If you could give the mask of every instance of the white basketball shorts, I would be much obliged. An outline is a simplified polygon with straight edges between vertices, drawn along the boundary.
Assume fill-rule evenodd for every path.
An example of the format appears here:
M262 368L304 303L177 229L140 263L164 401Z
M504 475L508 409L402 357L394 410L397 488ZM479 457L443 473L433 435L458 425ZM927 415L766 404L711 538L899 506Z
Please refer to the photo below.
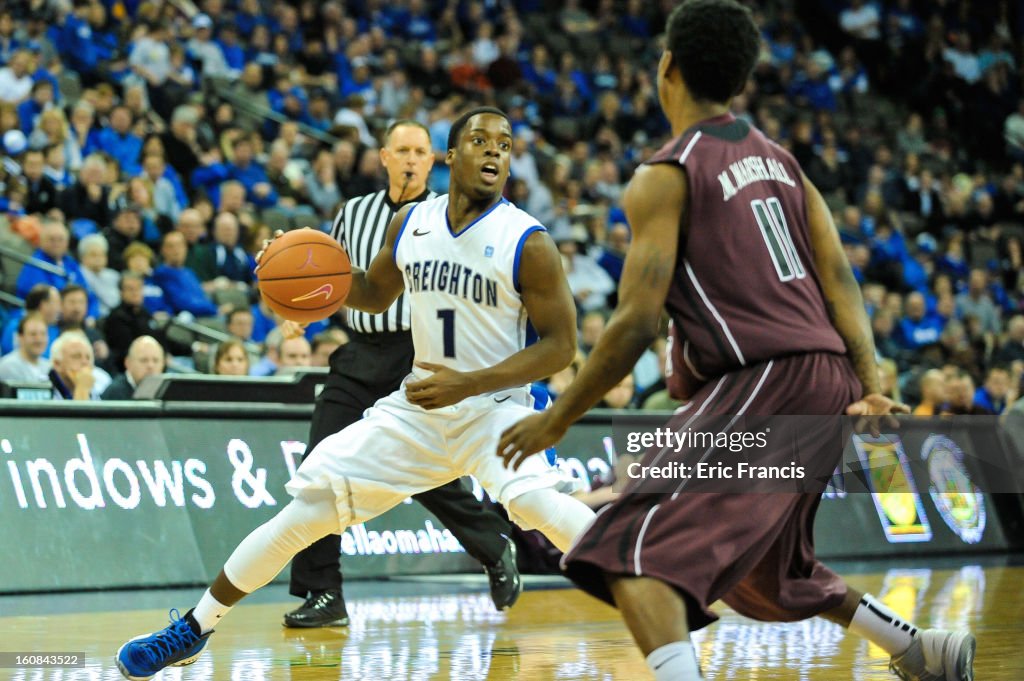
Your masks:
M511 500L530 491L547 488L568 492L577 488L571 476L548 463L544 453L530 455L515 472L505 466L503 460L495 454L503 430L536 411L511 399L502 400L504 393L471 397L453 406L427 411L407 401L402 387L367 410L363 419L324 439L303 462L285 488L291 494L333 492L341 529L374 518L413 495L435 488L465 475L473 475L491 496L507 507Z

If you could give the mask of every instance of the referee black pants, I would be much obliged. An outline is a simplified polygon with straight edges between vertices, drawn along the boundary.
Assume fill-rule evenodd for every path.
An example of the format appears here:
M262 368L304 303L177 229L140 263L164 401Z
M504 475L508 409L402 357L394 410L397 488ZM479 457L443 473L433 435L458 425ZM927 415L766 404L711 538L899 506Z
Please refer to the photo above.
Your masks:
M319 442L360 419L364 411L379 399L395 391L412 368L414 351L410 332L384 334L350 334L351 342L337 349L330 357L330 374L315 406L304 460ZM512 536L510 523L477 500L466 483L458 479L413 497L444 524L476 560L488 564L496 563L507 545L501 535ZM328 535L294 556L291 569L290 594L302 598L312 593L341 588L340 535Z

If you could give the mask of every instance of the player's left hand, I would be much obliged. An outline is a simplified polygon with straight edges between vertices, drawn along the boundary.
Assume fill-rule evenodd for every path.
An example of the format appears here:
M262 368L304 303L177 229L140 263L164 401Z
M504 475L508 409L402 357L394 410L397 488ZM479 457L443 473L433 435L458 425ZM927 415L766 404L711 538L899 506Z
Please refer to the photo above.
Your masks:
M497 455L503 459L505 466L517 470L527 457L538 452L543 452L561 440L567 429L552 418L550 412L543 412L524 418L503 432L497 448Z
M406 383L406 396L409 401L425 409L434 409L453 405L474 394L471 380L465 374L441 365L424 362L416 362L416 366L435 373L425 379Z

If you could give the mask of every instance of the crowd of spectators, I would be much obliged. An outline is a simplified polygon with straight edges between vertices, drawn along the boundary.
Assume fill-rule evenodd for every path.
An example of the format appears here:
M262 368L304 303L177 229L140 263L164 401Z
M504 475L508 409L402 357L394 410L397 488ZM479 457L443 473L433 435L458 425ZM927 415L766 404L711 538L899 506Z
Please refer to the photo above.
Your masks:
M0 136L5 154L0 172L0 243L18 246L57 269L26 266L2 286L26 300L26 311L7 310L0 370L51 371L45 348L62 331L86 334L95 364L113 375L126 371L136 339L149 336L199 371L261 375L317 363L345 339L341 315L311 327L303 343L286 343L253 284L254 253L275 227L308 225L325 229L344 200L384 187L376 135L394 118L412 118L428 126L438 159L429 186L440 193L447 189L444 147L452 120L471 103L498 104L510 114L514 136L508 197L547 225L556 241L580 312L580 353L574 364L546 382L554 398L580 369L613 307L631 232L619 202L626 180L670 135L658 106L655 76L664 21L675 2L632 0L350 0L200 0L199 4L145 0L12 0L0 8ZM880 355L884 385L926 413L1000 412L1016 399L1024 369L1024 228L1024 107L1020 67L1024 5L1021 0L749 1L764 37L762 57L733 110L791 151L826 197L863 291ZM606 407L672 408L664 382L665 343L659 340L603 402ZM170 317L214 325L238 339L217 347L177 342L161 326ZM85 303L54 311L55 289Z

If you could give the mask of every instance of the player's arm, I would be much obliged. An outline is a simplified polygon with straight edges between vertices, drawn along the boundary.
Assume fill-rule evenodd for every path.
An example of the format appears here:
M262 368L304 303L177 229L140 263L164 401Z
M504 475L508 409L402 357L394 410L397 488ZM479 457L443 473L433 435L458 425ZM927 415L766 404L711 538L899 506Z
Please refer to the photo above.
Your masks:
M352 286L344 305L369 313L382 313L400 296L404 286L403 277L394 260L393 256L395 245L407 215L413 206L404 206L393 218L387 229L384 245L375 257L366 271L352 267Z
M478 387L477 395L540 380L560 371L570 364L577 352L576 318L575 303L564 272L560 255L548 232L538 231L528 235L523 247L519 273L521 297L529 319L538 335L537 342L512 355L495 366L468 374Z
M880 391L872 330L865 308L860 289L847 259L827 205L815 186L804 175L803 180L805 190L807 217L815 263L830 319L845 343L857 376L863 386L864 394L876 393Z
M407 400L424 408L432 409L454 404L470 396L522 385L551 375L565 368L572 360L577 349L575 306L556 246L547 233L538 231L528 235L523 247L519 273L521 297L528 316L539 337L538 341L489 368L470 372L458 372L440 365L420 362L416 365L435 373L425 379L408 383L406 387Z
M551 409L552 417L567 426L585 413L630 372L642 354L657 337L663 307L676 263L680 220L684 207L686 190L680 168L666 164L640 167L629 184L622 200L633 235L625 261L619 289L619 302L608 324L580 373Z
M641 355L657 336L663 306L673 275L677 255L680 219L686 204L686 186L679 167L660 164L641 167L630 182L622 200L634 236L625 260L619 291L619 304L583 368L569 387L545 413L526 419L504 432L499 447L498 454L517 467L522 457L543 450L557 442L572 423L594 405L631 370Z
M881 394L873 335L860 290L842 246L827 205L815 186L804 176L806 210L815 264L830 319L846 346L847 352L863 390L863 397L848 407L847 413L857 415L886 415L892 413L909 413L909 407L895 402ZM877 435L877 423L868 426Z

